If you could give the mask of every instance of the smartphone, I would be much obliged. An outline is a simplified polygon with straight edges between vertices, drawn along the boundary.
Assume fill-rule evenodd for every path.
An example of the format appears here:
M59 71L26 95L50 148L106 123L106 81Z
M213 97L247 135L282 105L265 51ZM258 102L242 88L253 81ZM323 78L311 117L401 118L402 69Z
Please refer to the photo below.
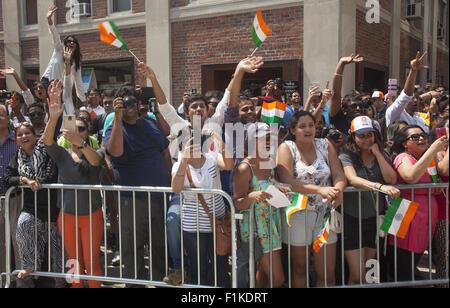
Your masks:
M76 117L73 115L65 115L64 118L64 129L72 132L76 132Z
M142 102L147 104L150 99L155 97L154 91L152 87L142 87L141 90L141 97L140 97Z
M447 131L445 127L441 127L443 128L437 128L436 131L437 138L439 139L447 135Z

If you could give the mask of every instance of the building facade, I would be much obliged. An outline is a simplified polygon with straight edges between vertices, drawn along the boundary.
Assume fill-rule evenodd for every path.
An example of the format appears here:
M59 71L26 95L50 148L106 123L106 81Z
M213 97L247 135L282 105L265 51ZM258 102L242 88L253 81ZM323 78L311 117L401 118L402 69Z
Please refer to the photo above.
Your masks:
M148 63L155 71L168 97L174 105L178 105L184 91L194 89L201 93L214 89L225 90L238 61L254 51L250 27L258 8L261 8L265 20L273 32L256 53L265 58L265 66L255 75L245 77L245 86L256 91L269 79L280 78L285 81L289 92L296 88L305 96L310 85L318 82L324 87L327 81L331 81L338 59L356 52L366 57L364 63L346 68L344 82L344 94L356 88L369 91L376 88L387 92L388 78L395 78L402 86L408 73L410 61L418 51L428 51L428 63L431 67L428 72L424 71L420 77L421 84L431 81L436 85L449 86L448 62L449 52L448 21L448 4L446 0L254 0L43 0L0 0L0 67L13 66L28 83L38 79L45 70L53 49L46 18L47 9L53 4L59 6L54 21L61 37L74 33L80 42L83 58L83 74L86 82L103 89L115 87L127 81L143 85L147 82L138 74L137 63L129 53L99 41L98 22L113 20L129 47L141 61ZM0 87L16 88L15 82L9 78L0 77Z

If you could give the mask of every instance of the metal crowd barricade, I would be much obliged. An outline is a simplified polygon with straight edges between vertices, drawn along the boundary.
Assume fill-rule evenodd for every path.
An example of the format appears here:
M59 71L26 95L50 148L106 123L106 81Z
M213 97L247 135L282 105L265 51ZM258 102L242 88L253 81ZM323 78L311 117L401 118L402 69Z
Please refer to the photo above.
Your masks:
M92 212L91 195L93 191L99 191L102 195L102 205L104 224L103 236L104 254L104 267L102 276L84 275L83 273L71 274L65 272L64 223L64 218L62 218L61 238L62 244L62 273L50 271L51 260L50 237L50 226L48 230L48 271L36 268L36 261L35 267L30 276L90 281L99 281L108 283L168 287L174 287L162 281L154 281L152 277L153 264L152 257L151 197L152 193L164 194L164 233L160 236L164 238L165 248L165 273L167 277L169 267L168 256L167 233L166 217L168 208L167 197L173 193L171 187L138 187L87 185L45 184L41 188L48 191L49 200L48 219L50 223L50 190L59 190L63 201L64 191L75 190L75 208L78 208L77 197L79 191L89 191L90 221L90 269L92 274ZM136 193L147 193L149 218L149 264L149 280L137 279L136 240ZM105 193L110 191L118 194L119 243L120 256L119 277L109 276L107 264L107 247L108 243L107 228L106 202ZM133 215L134 263L134 278L123 277L123 265L121 209L120 203L121 194L132 191ZM11 193L20 189L23 203L24 190L28 187L22 186L9 188L5 196L5 216L6 260L11 260L11 222L9 216ZM237 232L236 219L231 219L232 239L231 264L231 287L236 287ZM209 189L185 189L181 193L208 194L222 196L229 204L232 218L236 217L233 201L231 197L221 190ZM181 257L182 271L182 284L177 287L200 288L217 287L217 270L216 257L214 257L214 286L200 285L200 278L195 286L185 283L183 253ZM6 277L5 287L9 288L13 277L18 274L19 270L12 271L10 262L6 261L6 272L1 275ZM197 253L198 257L200 248L198 244L199 234L198 211L201 207L197 196ZM76 249L77 261L79 256L78 245L78 227L75 231L76 235ZM180 205L181 227L183 222L182 211L182 198L180 198ZM181 251L183 251L183 231L180 226L181 244ZM216 213L214 196L213 213L214 219ZM37 211L37 199L35 194L35 214ZM200 262L198 262L198 274L202 270ZM214 232L214 255L216 255L215 236ZM37 247L35 247L35 262L37 257ZM78 218L75 214L76 224L78 226ZM35 228L35 240L38 235ZM215 226L210 227L215 233ZM63 208L60 213L64 213ZM76 265L78 271L78 261Z
M412 200L409 201L414 201L414 191L420 189L428 189L428 227L429 233L428 238L429 242L428 253L428 279L416 280L414 276L415 271L414 258L414 253L411 253L412 265L411 271L412 275L411 280L407 281L399 281L397 275L397 241L394 236L394 277L387 281L381 281L380 263L382 254L384 250L380 242L380 237L376 235L376 257L374 269L374 279L368 283L363 274L367 264L362 264L362 226L361 209L363 205L361 203L361 196L362 190L355 189L354 187L348 187L344 192L358 193L358 206L359 216L358 220L359 246L359 275L360 279L359 284L346 284L345 268L344 241L344 228L345 222L344 215L342 215L342 233L337 236L340 238L340 251L341 264L335 264L336 268L340 265L341 273L341 284L337 285L328 285L327 280L327 264L326 260L327 248L326 243L322 248L324 251L324 283L326 288L381 288L425 286L449 284L449 220L448 197L449 190L448 183L440 183L436 184L427 184L401 185L395 186L401 190L411 190ZM438 188L444 189L446 202L446 205L438 205L446 207L445 234L445 276L437 279L433 279L432 258L432 249L431 206L431 198L432 190ZM255 288L255 279L256 275L255 264L255 253L254 236L249 236L248 274L250 288ZM287 269L287 276L285 285L290 288L292 287L291 245L291 231L288 235L287 251L288 257L287 263L283 266ZM306 265L306 287L310 288L310 267L311 249L307 246L305 255ZM271 243L270 245L271 249L270 254L270 286L272 287L272 278L273 271L272 262L273 248ZM381 225L379 209L377 205L376 210L376 226L378 231ZM254 210L253 205L249 211L249 221L254 222ZM380 198L386 198L382 193L376 192L376 204L379 205ZM254 234L254 223L249 224L249 235ZM342 214L345 210L345 198L340 208ZM272 224L269 225L270 238L272 238ZM386 238L390 235L385 235L384 245L389 245ZM305 220L305 234L308 227L307 218ZM317 235L313 233L313 243ZM308 213L308 208L305 212L306 217Z

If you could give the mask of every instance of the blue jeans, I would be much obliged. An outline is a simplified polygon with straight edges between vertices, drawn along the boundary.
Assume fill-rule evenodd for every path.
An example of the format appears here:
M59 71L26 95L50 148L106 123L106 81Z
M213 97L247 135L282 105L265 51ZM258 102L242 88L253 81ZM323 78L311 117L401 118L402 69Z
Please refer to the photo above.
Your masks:
M181 269L181 236L180 205L180 193L172 195L167 214L166 222L168 243L169 251L170 258L172 259L174 269Z

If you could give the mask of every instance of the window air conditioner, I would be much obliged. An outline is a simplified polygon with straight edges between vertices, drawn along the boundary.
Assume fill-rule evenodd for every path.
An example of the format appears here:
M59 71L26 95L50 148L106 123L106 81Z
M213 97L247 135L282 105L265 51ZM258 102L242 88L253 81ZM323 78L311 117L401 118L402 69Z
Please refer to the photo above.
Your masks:
M438 23L437 34L437 39L439 40L443 40L445 37L445 31L444 26L440 23Z
M88 3L79 3L73 5L73 17L87 17L91 16L91 5Z
M422 4L420 3L411 3L413 4L408 4L407 9L407 14L406 18L411 19L417 18L421 18L422 16Z

